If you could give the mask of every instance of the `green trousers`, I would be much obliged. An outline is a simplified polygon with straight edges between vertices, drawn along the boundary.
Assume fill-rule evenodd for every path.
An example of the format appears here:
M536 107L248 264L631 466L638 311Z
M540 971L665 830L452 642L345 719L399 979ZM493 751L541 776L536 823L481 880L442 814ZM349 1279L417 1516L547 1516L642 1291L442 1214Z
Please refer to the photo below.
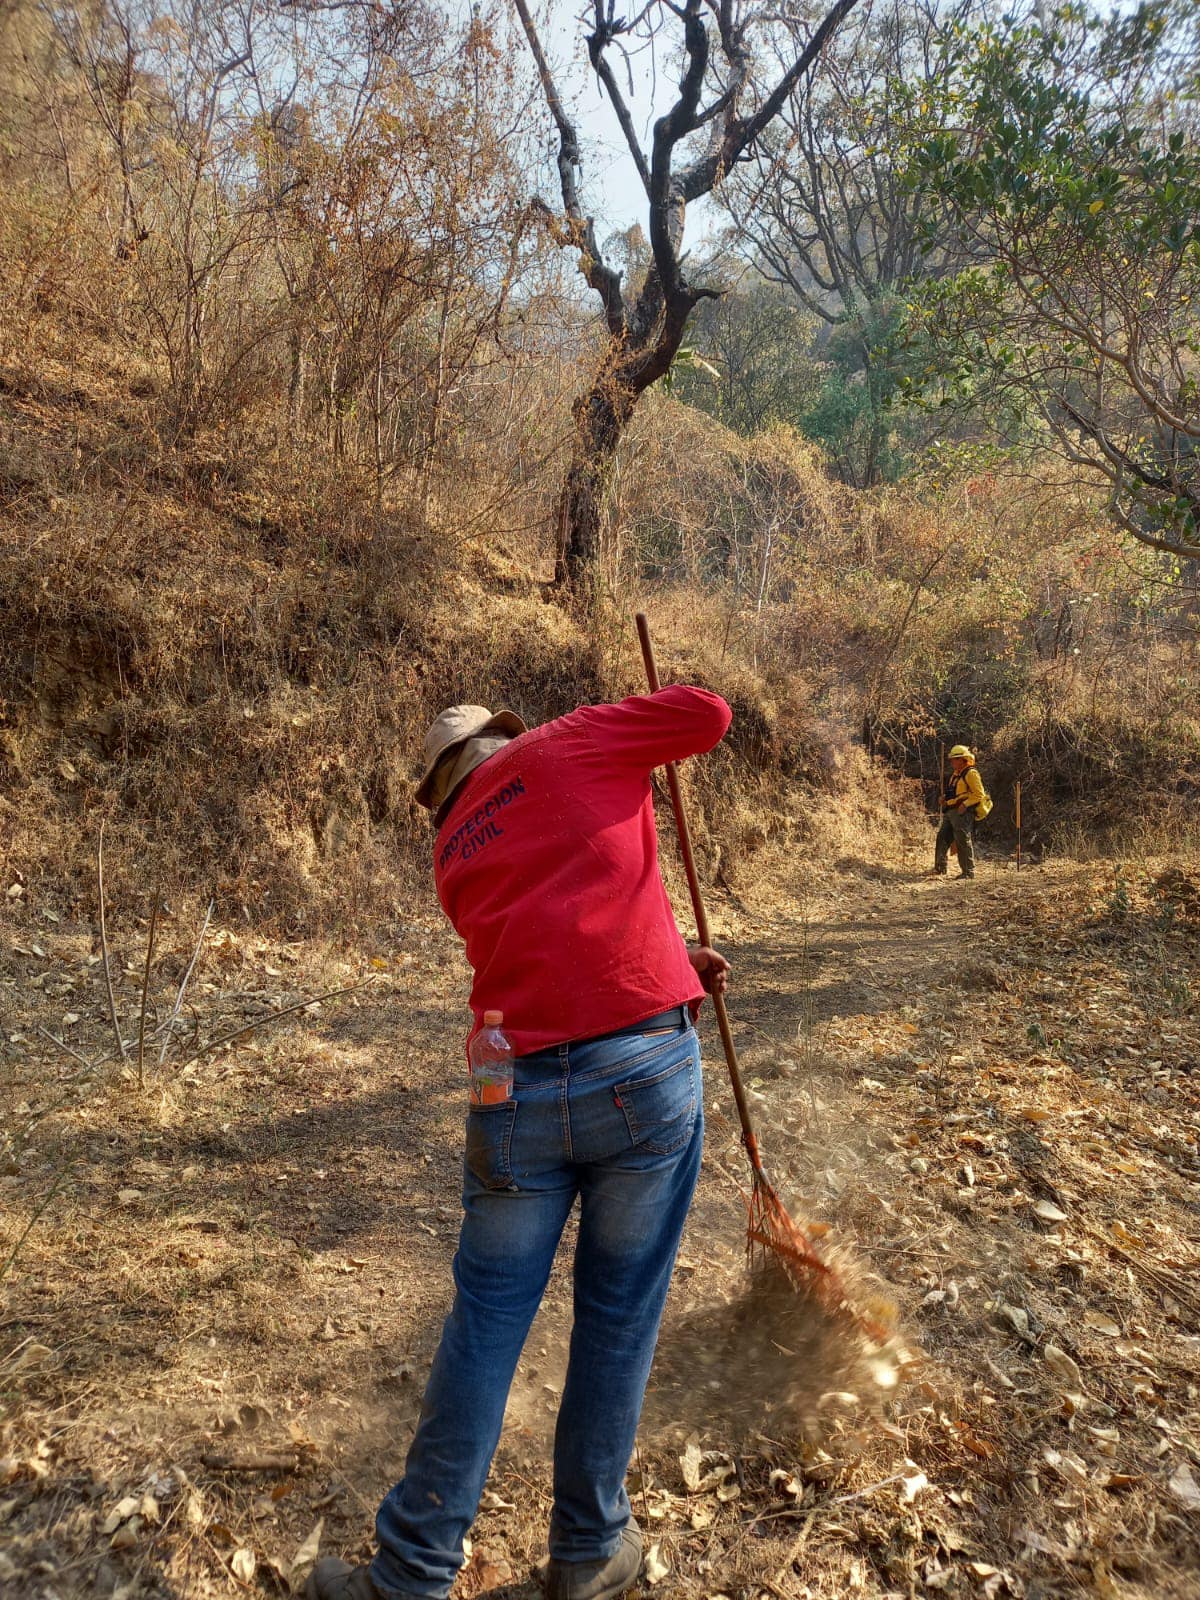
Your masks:
M947 810L944 815L935 840L935 872L946 874L950 844L955 842L962 876L972 878L975 872L974 839L975 816L972 810Z

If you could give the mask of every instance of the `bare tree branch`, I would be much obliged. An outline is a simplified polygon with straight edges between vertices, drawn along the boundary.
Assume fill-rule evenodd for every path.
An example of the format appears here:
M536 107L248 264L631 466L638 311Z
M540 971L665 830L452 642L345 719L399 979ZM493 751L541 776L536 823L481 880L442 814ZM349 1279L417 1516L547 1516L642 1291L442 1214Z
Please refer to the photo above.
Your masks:
M607 265L598 246L593 218L584 216L578 192L577 171L580 165L580 152L577 132L559 97L541 41L526 0L513 0L536 65L544 96L559 135L558 169L563 207L569 222L566 238L581 251L581 270L586 281L601 297L609 330L614 336L623 334L626 320L620 274Z
M564 218L546 218L556 242L578 249L580 273L601 298L610 337L590 389L575 405L576 446L559 501L556 584L578 588L587 580L599 548L602 497L607 469L640 394L670 370L695 305L722 292L687 282L682 249L687 203L704 195L775 119L799 79L812 68L829 36L858 0L837 0L763 105L746 118L736 115L754 57L744 35L755 14L737 0L650 0L632 26L615 15L616 0L591 0L592 28L586 39L588 56L615 113L647 197L651 264L632 300L622 291L621 274L601 258L593 219L584 215L579 193L580 148L577 130L560 97L527 0L514 0L558 139L558 165ZM659 18L674 17L682 26L682 70L674 103L654 124L648 157L637 136L632 114L604 52L635 26L653 44ZM705 153L680 172L675 167L678 151L687 138L711 127ZM716 21L719 49L714 60L705 16ZM712 97L704 108L705 89L711 85Z
M626 26L615 22L613 16L614 0L595 0L595 29L587 38L589 59L608 95L645 191L649 197L651 181L649 168L634 127L630 110L617 82L610 64L604 57L605 47L621 33L626 31Z
M756 113L746 118L731 118L718 150L697 163L681 176L680 187L686 200L694 200L710 192L722 176L731 170L777 116L800 81L812 68L829 38L855 5L858 0L836 0L835 4L816 29L805 48Z

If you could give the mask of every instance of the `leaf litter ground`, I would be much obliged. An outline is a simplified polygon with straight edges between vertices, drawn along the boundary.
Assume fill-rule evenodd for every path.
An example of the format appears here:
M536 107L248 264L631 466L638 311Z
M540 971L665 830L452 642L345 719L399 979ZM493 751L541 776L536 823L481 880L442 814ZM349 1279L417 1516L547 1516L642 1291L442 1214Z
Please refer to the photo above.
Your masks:
M770 1173L871 1302L896 1307L897 1339L879 1352L743 1259L742 1158L715 1039L707 1040L708 1159L677 1273L629 1487L649 1545L642 1595L818 1600L836 1596L1194 1597L1200 1593L1199 1032L1191 983L1200 928L1200 875L1176 867L1053 864L1026 874L987 864L974 886L924 879L915 861L826 872L713 918L736 967L732 1008ZM399 1469L446 1304L457 1217L463 964L434 919L398 926L376 951L318 951L210 929L176 1048L138 1091L129 1066L85 1066L114 1050L94 934L14 895L3 914L0 1186L7 1269L0 1306L0 1590L21 1598L287 1593L319 1552L365 1553L375 1504ZM570 1281L560 1264L525 1353L459 1593L532 1600L548 1505L548 1445L564 1367ZM136 1038L146 929L122 926L113 936L117 1002L127 1038ZM197 930L165 924L151 982L151 1026L167 1017ZM259 1027L295 1000L375 974L371 988ZM194 1044L252 1024L256 1030L179 1070Z

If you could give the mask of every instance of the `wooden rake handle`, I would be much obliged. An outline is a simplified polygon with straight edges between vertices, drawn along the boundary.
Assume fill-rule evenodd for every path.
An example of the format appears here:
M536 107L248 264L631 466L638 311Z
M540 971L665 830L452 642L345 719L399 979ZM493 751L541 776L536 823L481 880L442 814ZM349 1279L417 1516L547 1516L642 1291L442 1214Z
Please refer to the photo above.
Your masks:
M763 1177L763 1169L723 996L713 992L711 997L728 1068L744 1143L752 1168L757 1176ZM669 762L665 768L679 843L684 864L699 941L704 946L710 946L709 927L699 882L675 763ZM636 624L650 692L658 691L660 684L647 618L644 613L637 613Z

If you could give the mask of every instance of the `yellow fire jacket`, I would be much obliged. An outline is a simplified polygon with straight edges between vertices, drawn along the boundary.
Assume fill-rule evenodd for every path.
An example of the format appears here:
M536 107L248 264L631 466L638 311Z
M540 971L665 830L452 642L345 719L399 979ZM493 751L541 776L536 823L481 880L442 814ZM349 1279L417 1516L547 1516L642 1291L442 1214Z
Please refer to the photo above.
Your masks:
M983 800L985 792L982 780L972 761L961 775L951 774L946 791L946 810L963 810L972 809Z

